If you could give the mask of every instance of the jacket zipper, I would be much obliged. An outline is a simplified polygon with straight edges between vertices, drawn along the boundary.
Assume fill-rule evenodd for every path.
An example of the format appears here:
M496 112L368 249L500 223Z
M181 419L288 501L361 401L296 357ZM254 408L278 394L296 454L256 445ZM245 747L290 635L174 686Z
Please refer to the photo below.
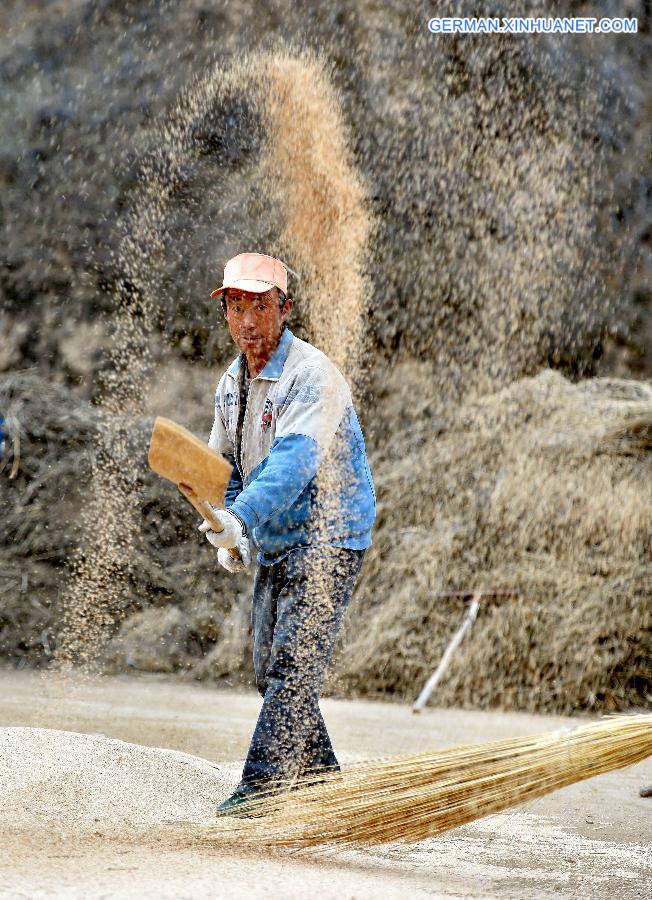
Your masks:
M236 427L236 464L244 484L245 476L243 466L243 438L245 431L244 426L246 422L249 403L249 398L253 379L250 379L246 394L246 401L244 404L244 413L242 401L243 396L242 383L244 376L244 368L241 374L241 379L238 384L239 400L238 421ZM246 365L246 361L242 358L241 366Z

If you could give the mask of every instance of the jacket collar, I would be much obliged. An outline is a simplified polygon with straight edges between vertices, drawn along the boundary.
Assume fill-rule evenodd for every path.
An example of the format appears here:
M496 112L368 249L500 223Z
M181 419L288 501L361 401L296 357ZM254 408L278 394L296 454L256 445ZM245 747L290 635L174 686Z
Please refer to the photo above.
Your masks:
M281 334L279 341L272 355L262 370L256 377L269 380L279 380L284 366L290 351L291 345L294 339L293 333L286 327ZM227 370L228 374L237 379L239 374L241 362L243 354L240 354L231 364Z

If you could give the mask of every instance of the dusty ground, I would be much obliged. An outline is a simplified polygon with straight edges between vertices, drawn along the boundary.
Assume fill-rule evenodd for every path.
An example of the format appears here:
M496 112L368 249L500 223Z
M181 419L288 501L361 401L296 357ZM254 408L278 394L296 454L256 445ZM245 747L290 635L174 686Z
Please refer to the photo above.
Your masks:
M0 897L154 897L158 898L312 896L345 898L464 897L593 897L644 898L652 893L652 800L639 798L639 787L652 782L652 761L560 791L519 810L493 817L412 847L313 854L268 853L243 856L188 841L181 845L163 823L171 817L206 817L236 779L260 702L254 694L220 690L161 677L120 677L72 684L30 672L0 671L0 805L3 810ZM323 710L343 761L572 726L574 720L526 715L431 709L416 717L403 705L327 700ZM165 748L182 752L166 753L144 748ZM78 734L46 733L47 728Z

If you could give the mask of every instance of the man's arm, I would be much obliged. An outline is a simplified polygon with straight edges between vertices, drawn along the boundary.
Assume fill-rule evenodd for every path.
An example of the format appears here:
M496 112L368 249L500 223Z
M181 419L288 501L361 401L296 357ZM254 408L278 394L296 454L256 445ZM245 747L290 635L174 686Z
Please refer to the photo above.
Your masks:
M297 377L278 417L275 439L264 469L237 497L232 504L232 511L245 523L248 533L291 506L315 475L351 401L348 386L338 371L306 366Z

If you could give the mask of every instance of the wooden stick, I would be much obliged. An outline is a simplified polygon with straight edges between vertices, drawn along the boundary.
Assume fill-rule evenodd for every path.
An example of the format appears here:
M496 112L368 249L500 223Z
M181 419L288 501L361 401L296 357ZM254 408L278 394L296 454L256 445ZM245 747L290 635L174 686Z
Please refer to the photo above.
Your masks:
M223 526L219 520L214 515L213 507L206 501L202 499L187 485L179 484L178 487L181 492L193 506L209 523L213 531L219 533L223 531Z
M221 522L214 515L213 507L206 501L202 499L187 485L179 484L178 488L193 506L211 525L211 529L217 533L223 532L224 528ZM237 547L229 548L229 553L233 559L241 559L240 553Z
M466 634L473 624L478 614L482 593L475 593L472 598L461 625L447 646L440 662L436 670L428 679L413 706L412 713L419 713L427 702L434 689L440 681L448 666L454 653Z
M472 601L460 627L447 646L441 661L435 672L430 677L424 686L413 706L413 713L419 713L427 702L434 689L441 679L451 660L452 656L466 634L473 624L477 616L480 602L493 601L518 598L520 592L516 589L494 589L496 590L439 592L431 595L438 599L460 599L466 601Z

